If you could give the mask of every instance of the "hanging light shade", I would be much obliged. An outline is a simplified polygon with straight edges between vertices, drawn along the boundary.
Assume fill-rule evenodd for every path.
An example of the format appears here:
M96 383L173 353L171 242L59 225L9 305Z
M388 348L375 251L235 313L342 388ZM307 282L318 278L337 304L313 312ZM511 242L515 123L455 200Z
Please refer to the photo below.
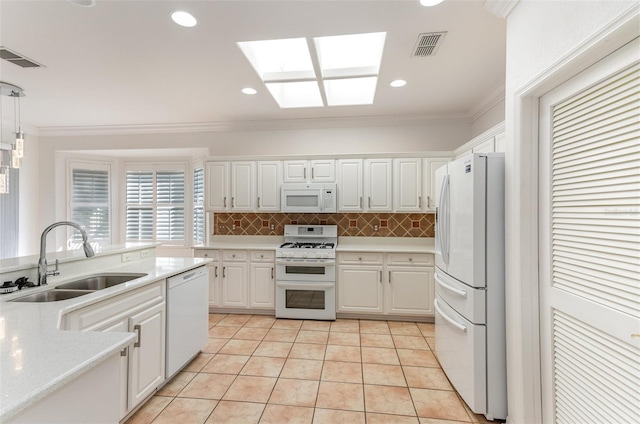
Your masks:
M23 89L13 84L0 81L0 96L7 96L14 99L14 122L15 140L12 140L10 158L9 164L11 168L18 169L20 165L21 160L24 156L24 145L25 139L24 134L21 129L21 121L20 98L25 96ZM0 144L2 144L2 119L3 121L1 101L0 102Z

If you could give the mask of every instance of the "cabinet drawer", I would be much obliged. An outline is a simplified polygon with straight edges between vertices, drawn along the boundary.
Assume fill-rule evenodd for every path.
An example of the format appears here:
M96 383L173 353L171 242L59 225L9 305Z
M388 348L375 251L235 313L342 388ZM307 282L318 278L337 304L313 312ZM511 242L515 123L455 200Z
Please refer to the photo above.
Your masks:
M160 303L164 301L165 297L165 279L137 289L77 310L69 313L64 318L66 330L97 330L112 322L116 321L130 315L139 309L155 303Z
M250 253L250 257L252 262L274 262L275 258L275 251L251 251Z
M339 263L346 264L383 264L383 253L367 252L340 252L339 255Z
M247 251L243 250L224 250L222 254L223 261L246 261L247 257Z
M220 258L220 251L218 250L201 250L199 249L194 251L194 257L199 258L210 258L214 260L219 260Z
M387 265L412 265L412 264L424 266L425 265L434 265L434 254L420 253L413 254L409 253L388 253L387 256Z

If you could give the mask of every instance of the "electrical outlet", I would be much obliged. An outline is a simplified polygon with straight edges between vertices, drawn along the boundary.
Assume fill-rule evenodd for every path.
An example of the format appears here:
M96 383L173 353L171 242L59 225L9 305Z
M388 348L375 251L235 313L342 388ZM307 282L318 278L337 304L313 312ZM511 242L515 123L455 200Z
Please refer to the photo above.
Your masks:
M236 229L236 225L234 223L232 226L232 230L235 230Z
M378 231L378 227L379 229L378 225L374 225L374 231Z
M150 251L148 250L144 250L140 252L140 254L141 258L145 258L149 257L150 253Z
M132 253L128 252L129 253L123 253L122 256L122 262L127 262L132 260Z
M275 225L273 224L271 224L270 227L271 230L274 230L275 229Z

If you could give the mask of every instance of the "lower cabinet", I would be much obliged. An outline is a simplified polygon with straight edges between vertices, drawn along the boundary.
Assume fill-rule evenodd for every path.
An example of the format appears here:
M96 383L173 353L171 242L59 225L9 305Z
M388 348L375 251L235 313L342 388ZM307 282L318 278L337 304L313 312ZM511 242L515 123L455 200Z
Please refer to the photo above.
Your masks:
M70 312L63 317L63 327L67 330L94 331L117 331L134 332L137 336L133 345L123 350L120 354L120 418L122 418L162 384L165 378L166 285L164 279L119 296Z
M339 252L338 257L338 277L337 281L338 291L338 312L397 315L428 316L434 316L433 304L434 294L434 259L432 254L377 253L365 252Z
M275 251L252 251L237 249L224 250L214 249L196 249L194 255L196 257L210 258L214 261L209 263L210 295L209 306L217 308L248 308L275 309Z

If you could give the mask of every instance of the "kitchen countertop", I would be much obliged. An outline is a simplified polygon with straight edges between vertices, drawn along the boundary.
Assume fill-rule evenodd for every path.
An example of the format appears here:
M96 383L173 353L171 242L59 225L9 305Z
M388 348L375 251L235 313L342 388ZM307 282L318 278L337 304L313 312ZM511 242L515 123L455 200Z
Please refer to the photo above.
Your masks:
M72 299L53 302L6 302L11 299L51 289L56 286L37 287L16 293L2 295L0 302L0 422L4 422L100 363L133 342L135 338L134 333L64 331L59 329L61 318L66 313L127 292L151 283L205 264L209 259L193 258L172 258L154 257L136 262L130 262L98 270L102 272L132 272L147 273L145 277ZM77 277L56 281L55 285L77 279Z
M385 237L339 237L338 242L337 251L363 251L401 253L435 253L435 238ZM235 249L258 250L274 250L280 246L284 241L284 237L280 236L212 236L208 243L194 247L195 250L212 249Z

